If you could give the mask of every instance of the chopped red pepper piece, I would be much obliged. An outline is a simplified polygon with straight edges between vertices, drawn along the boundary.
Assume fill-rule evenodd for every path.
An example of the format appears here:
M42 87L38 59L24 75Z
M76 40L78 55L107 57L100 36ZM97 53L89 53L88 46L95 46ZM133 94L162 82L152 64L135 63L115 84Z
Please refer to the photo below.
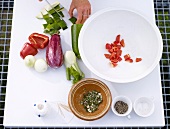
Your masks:
M119 49L117 52L117 56L121 56L122 54L122 50Z
M124 39L123 38L120 42L121 46L124 47L125 47Z
M113 52L117 52L118 50L118 48L116 47L112 47Z
M110 53L113 53L113 49L108 49L109 54Z
M23 59L28 55L33 55L33 56L37 54L38 53L37 49L32 46L33 45L29 43L25 43L21 51L20 50L20 55Z
M131 59L127 59L126 61L132 63L133 63L133 59L129 58Z
M119 63L122 59L121 57L118 57L118 58Z
M45 48L48 44L49 42L49 37L45 35L37 33L33 33L28 37L30 38L28 38L30 42L34 47L38 49L38 48L41 49Z
M116 43L119 43L120 41L120 34L116 36Z
M136 62L138 62L142 61L142 58L136 58Z
M119 64L111 62L111 66L114 67L115 67Z
M111 49L112 47L112 45L108 43L107 43L105 47L107 49Z
M116 39L113 43L106 43L106 44L105 46L109 53L110 54L104 54L106 58L110 60L110 65L111 63L112 67L116 67L118 64L118 62L122 61L122 56L121 58L122 53L122 49L120 48L125 47L125 44L124 39L121 39L120 41L120 35L118 35L117 34ZM124 58L126 62L133 63L133 60L129 54L125 54L127 55L124 55ZM137 59L134 61L139 62L143 59L141 58L135 58Z
M118 41L114 41L113 44L116 45L120 43Z
M127 54L125 55L124 56L125 61L131 58L129 54Z
M111 55L109 54L104 54L107 59L110 59Z
M114 63L118 63L118 60L116 59L111 59L111 62Z

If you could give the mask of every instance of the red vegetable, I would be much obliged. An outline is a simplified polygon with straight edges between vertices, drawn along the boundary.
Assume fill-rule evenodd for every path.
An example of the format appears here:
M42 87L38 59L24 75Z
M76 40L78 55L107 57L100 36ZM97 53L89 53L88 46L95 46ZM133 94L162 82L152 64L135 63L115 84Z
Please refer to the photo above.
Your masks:
M112 43L106 43L105 47L109 53L110 54L104 54L105 57L110 60L110 64L114 67L116 67L118 64L118 62L122 61L122 56L121 58L122 52L121 48L126 46L125 45L124 39L121 39L120 41L120 35L117 35L115 41ZM131 58L129 54L128 54L124 55L125 62L126 61L130 63L133 63L133 59ZM136 58L136 62L140 62L142 59L143 58Z
M133 63L133 59L129 58L130 59L124 60L130 63Z
M29 43L25 43L21 51L20 50L20 55L23 59L28 55L33 55L33 56L37 54L38 53L37 49L32 46L33 45Z
M119 43L120 41L120 35L118 35L117 34L115 43Z
M122 44L120 44L120 35L118 35L117 34L116 39L113 43L108 44L110 43L106 43L105 47L108 51L110 54L104 54L106 58L110 60L112 62L110 62L114 68L115 67L116 67L118 62L119 62L123 59L121 58L122 52L121 48L122 46L122 45L124 42L123 38L121 41Z
M124 57L125 61L130 59L131 58L129 54L128 54L124 55Z
M136 62L138 62L142 61L142 58L136 58Z
M104 54L107 59L110 59L111 55L109 54Z
M106 42L105 48L107 49L111 49L112 48L111 44L107 43Z
M63 54L61 44L61 40L59 35L57 34L53 34L55 35L52 35L46 50L46 60L48 65L52 68L57 68L61 66L62 66L63 62Z
M121 46L124 47L125 47L124 39L123 38L120 42Z
M49 42L49 37L45 35L37 33L33 33L28 37L30 38L28 38L30 42L34 47L38 49L38 48L41 49L45 48L48 44Z

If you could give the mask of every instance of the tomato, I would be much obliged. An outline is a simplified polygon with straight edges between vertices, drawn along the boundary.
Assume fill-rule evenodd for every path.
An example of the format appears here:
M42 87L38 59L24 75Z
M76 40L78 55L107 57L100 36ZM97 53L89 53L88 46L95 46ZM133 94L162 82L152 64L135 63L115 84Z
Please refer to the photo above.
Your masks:
M32 46L33 45L29 43L25 43L21 51L20 50L20 55L23 59L28 55L33 55L33 56L37 54L38 53L37 49Z
M136 58L136 62L138 62L142 61L142 58Z
M38 49L38 48L41 49L45 48L48 44L49 42L49 37L45 35L37 33L32 33L28 38L30 42L34 47Z

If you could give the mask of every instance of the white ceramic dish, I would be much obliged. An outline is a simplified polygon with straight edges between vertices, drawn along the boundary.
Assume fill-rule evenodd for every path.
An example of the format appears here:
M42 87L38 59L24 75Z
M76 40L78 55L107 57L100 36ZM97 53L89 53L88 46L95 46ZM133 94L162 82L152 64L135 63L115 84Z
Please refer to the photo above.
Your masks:
M125 96L117 96L113 99L111 108L114 114L116 114L118 116L128 116L132 110L132 106L133 108L131 100L127 97ZM114 107L117 101L118 102L119 101L122 101L128 105L128 109L127 112L126 112L123 114L119 114Z
M149 99L151 98L143 97L139 97L141 98L136 99L133 106L134 110L136 114L142 117L149 117L154 111L154 104L153 100Z
M161 35L156 25L151 23L145 18L141 15L132 11L123 9L118 9L108 8L100 11L91 16L85 23L82 28L79 37L79 48L81 57L86 66L95 74L100 77L104 79L112 82L123 83L132 82L140 79L144 77L150 73L156 67L160 60L162 53L163 44ZM109 65L109 60L105 58L104 54L109 52L105 48L105 44L109 42L109 43L113 42L119 33L125 41L125 48L123 48L122 59L125 54L130 54L133 59L140 56L143 60L139 63L128 63L125 61L121 61L118 66L114 68Z

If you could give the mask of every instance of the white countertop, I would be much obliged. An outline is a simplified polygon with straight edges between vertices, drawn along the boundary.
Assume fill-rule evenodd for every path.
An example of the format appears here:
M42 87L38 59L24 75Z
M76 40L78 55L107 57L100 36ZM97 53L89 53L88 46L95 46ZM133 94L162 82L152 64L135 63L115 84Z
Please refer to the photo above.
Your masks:
M155 110L151 116L146 118L142 118L138 116L132 111L131 115L131 119L124 118L115 116L111 110L102 118L98 120L91 122L83 121L75 117L72 119L70 123L67 123L58 116L55 110L47 116L42 118L38 118L33 111L33 104L38 101L47 100L48 102L61 101L67 105L67 97L71 86L71 82L67 81L65 75L65 69L63 65L61 68L55 70L49 69L46 73L40 74L32 70L25 67L22 60L19 55L19 53L24 43L28 41L28 37L31 33L35 32L42 33L43 31L42 26L41 28L42 21L35 18L36 14L38 14L41 8L46 4L45 2L41 3L35 0L24 1L22 0L15 0L14 4L13 19L12 31L11 35L10 54L9 60L8 75L5 106L4 121L4 126L20 126L24 127L28 126L33 127L37 126L42 127L70 127L74 126L79 127L94 127L92 126L101 127L118 127L122 126L127 127L141 126L145 127L150 126L164 126L165 124L164 118L163 105L161 83L159 65L155 68L153 72L146 77L138 81L131 83L123 84L113 83L107 82L103 80L108 86L112 93L113 97L117 95L125 95L132 99L132 103L136 98L144 96L154 98ZM143 15L149 20L155 24L155 18L153 2L152 0L109 0L105 1L101 0L90 0L92 7L92 13L107 7L122 8L129 9L137 12ZM71 23L69 23L67 31L61 32L61 36L63 51L71 49L71 38L70 29ZM64 11L66 18L64 19L69 19L69 15L67 13L71 1L65 0L60 0L60 2L67 10ZM79 61L80 66L83 71L87 77L93 77L98 78L89 71L81 61ZM37 57L45 58L45 51L42 50ZM56 0L48 0L52 3Z

